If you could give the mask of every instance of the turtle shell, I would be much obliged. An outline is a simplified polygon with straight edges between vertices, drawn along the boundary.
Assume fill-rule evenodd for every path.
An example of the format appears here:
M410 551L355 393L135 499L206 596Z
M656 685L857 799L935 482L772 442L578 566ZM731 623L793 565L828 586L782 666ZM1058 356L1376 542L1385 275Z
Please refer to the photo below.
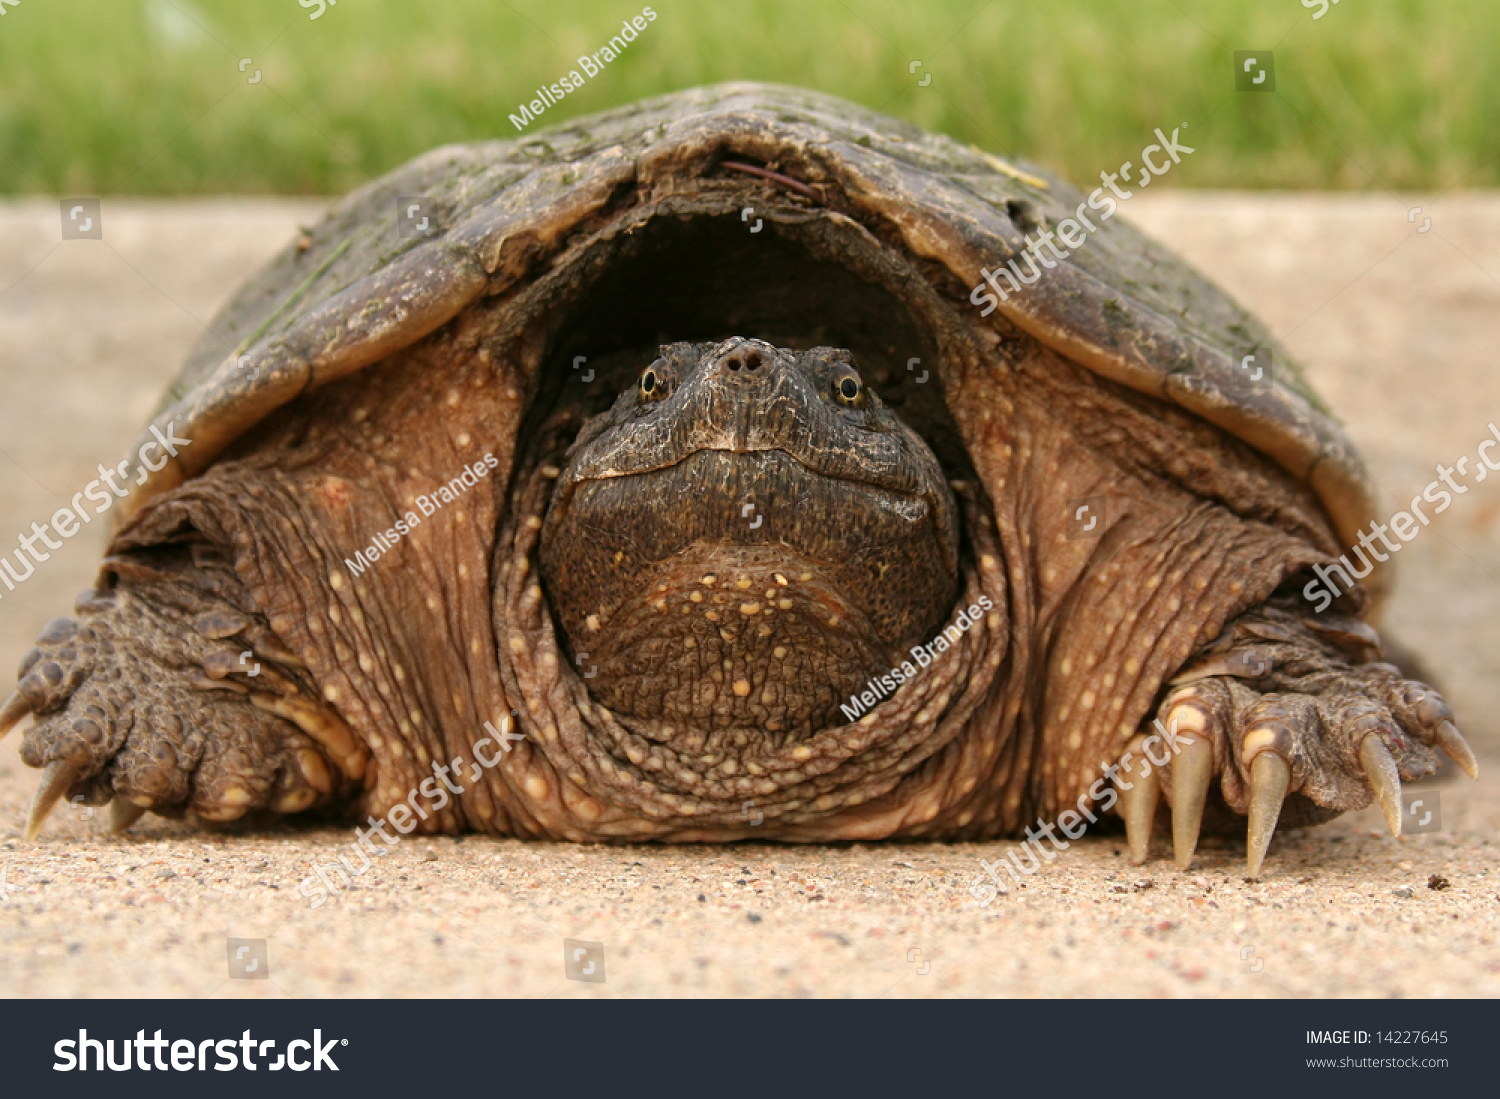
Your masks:
M752 213L780 227L827 218L903 250L934 289L977 331L1015 327L1100 376L1185 408L1259 450L1313 489L1345 546L1374 515L1373 486L1362 459L1286 355L1277 353L1270 386L1246 386L1240 367L1246 353L1275 345L1264 326L1193 269L1117 217L1098 221L1090 239L982 317L969 288L1028 248L1028 235L1071 218L1086 196L1041 168L1019 164L830 96L790 87L735 83L693 89L641 102L518 138L440 147L336 202L324 220L248 282L215 319L163 400L152 423L193 441L134 490L121 515L199 473L273 410L311 389L359 371L436 330L481 298L513 296L518 310L547 310L548 295L523 292L603 240L627 238L651 220L714 216L748 223L746 186L776 193ZM401 218L416 197L436 224L423 233L402 235Z

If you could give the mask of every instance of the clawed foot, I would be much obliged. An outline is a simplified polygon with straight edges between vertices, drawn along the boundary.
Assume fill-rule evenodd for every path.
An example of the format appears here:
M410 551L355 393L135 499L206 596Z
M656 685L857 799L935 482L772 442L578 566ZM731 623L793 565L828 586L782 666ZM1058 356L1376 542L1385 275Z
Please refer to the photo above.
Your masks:
M1159 796L1165 793L1171 813L1175 861L1182 870L1191 865L1216 775L1223 803L1246 821L1248 876L1258 876L1277 824L1313 824L1378 799L1393 835L1402 834L1402 784L1435 772L1440 748L1472 778L1478 776L1475 756L1453 723L1451 711L1437 691L1406 677L1391 664L1359 661L1380 652L1378 638L1363 622L1333 619L1308 625L1291 612L1267 608L1240 620L1177 676L1155 719L1156 732L1132 739L1114 772L1131 856L1137 864L1146 860Z
M298 663L260 622L211 597L226 588L222 573L188 567L159 574L142 568L144 583L85 593L77 604L78 619L54 619L21 663L17 693L0 708L0 737L29 713L36 716L19 753L24 762L43 771L26 824L26 839L34 839L53 806L64 797L83 805L111 804L110 828L124 832L147 810L174 817L189 809L208 821L232 821L257 808L293 814L323 803L347 780L363 774L364 754L343 722L311 699Z

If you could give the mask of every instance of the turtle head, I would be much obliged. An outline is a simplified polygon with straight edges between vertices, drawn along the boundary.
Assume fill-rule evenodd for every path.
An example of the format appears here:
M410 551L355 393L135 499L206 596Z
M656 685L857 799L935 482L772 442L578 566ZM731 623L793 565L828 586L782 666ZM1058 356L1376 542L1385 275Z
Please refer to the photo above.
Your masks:
M567 456L542 529L541 566L551 605L596 698L615 712L681 730L753 729L796 737L842 721L839 705L922 641L948 615L958 588L959 512L933 451L870 390L850 351L824 347L799 352L739 337L715 343L666 345L608 411L588 422Z

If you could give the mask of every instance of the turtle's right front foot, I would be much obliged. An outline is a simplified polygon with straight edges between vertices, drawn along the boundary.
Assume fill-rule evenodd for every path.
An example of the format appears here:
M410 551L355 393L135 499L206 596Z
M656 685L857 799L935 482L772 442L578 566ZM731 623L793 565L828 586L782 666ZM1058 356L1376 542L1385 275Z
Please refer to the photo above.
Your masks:
M112 829L123 832L147 810L178 817L188 808L207 821L231 821L256 808L292 814L319 805L364 771L365 753L341 720L317 701L305 672L258 616L240 610L224 597L247 603L233 573L200 545L195 564L186 550L109 561L117 585L84 593L76 604L77 619L58 618L47 625L20 665L17 694L0 711L0 736L29 712L36 717L20 749L23 762L44 771L25 826L27 840L34 839L54 804L66 795L74 804L111 805Z

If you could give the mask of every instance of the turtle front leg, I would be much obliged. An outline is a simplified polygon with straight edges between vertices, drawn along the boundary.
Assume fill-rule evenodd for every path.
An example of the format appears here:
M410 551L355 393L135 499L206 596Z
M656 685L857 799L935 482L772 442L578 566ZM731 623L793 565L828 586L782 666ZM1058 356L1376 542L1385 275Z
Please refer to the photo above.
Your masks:
M55 619L20 664L18 692L0 711L0 736L29 712L36 716L19 752L24 763L44 770L27 822L26 838L34 839L54 804L64 796L92 806L112 802L112 828L123 832L147 810L178 817L189 807L204 821L232 821L257 808L292 814L326 802L363 775L366 755L342 721L319 702L304 668L265 625L229 565L211 546L201 544L130 553L105 561L104 586L79 596L75 619Z
M1247 859L1250 876L1258 875L1276 826L1318 823L1378 799L1393 835L1402 832L1402 783L1434 773L1441 748L1472 778L1478 776L1475 756L1454 725L1450 708L1437 692L1384 662L1376 631L1358 619L1314 613L1290 599L1271 602L1237 617L1174 677L1154 723L1157 731L1134 737L1114 771L1131 854L1137 864L1146 860L1159 795L1170 805L1175 859L1182 870L1190 865L1217 775L1224 805L1247 820Z

